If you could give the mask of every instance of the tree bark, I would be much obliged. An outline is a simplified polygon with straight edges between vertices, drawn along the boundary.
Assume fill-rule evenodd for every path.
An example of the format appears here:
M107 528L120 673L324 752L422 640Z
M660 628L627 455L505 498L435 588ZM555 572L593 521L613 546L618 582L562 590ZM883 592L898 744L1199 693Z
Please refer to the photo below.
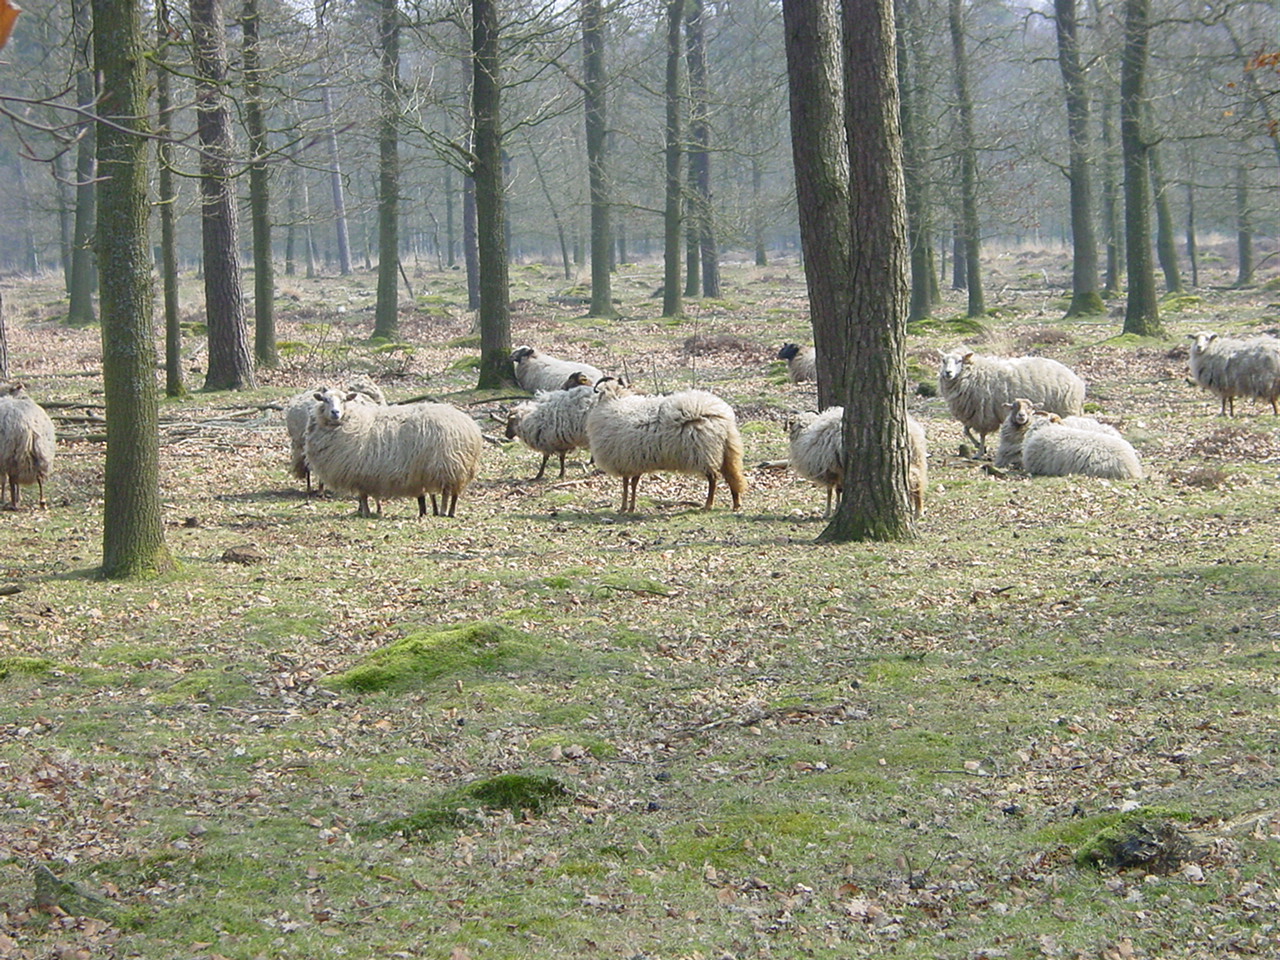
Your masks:
M259 45L260 14L257 0L244 0L242 15L245 98L245 120L251 158L249 168L249 197L254 267L254 356L260 367L275 368L279 362L274 309L275 293L270 202L270 170L266 161L269 147L262 92L263 73Z
M85 122L77 148L75 209L68 322L74 325L86 325L96 322L93 298L96 276L95 252L93 244L96 195L95 125ZM94 78L88 63L90 26L88 0L71 0L73 42L76 62L76 100L81 109L93 110L95 96Z
M474 169L480 297L479 318L481 345L479 388L496 388L515 384L511 355L508 267L505 222L504 180L500 102L501 89L498 0L472 0L472 45L474 64L472 103L475 136Z
M968 298L967 315L972 318L986 315L980 266L980 224L978 214L977 185L977 160L973 102L969 82L969 69L966 49L962 0L949 0L949 22L952 44L952 53L959 125L959 157L961 172L961 216L960 223L965 261L965 275Z
M706 297L720 297L720 276L718 266L718 245L715 234L711 166L711 138L705 21L705 6L703 0L686 0L686 26L690 103L690 146L689 159L692 203L694 212L689 233L696 237L701 277L701 294Z
M819 540L826 542L903 540L913 534L913 513L908 486L908 440L906 398L906 320L909 297L909 254L892 0L843 0L845 122L850 170L850 269L851 297L843 316L850 356L843 388L845 453L843 495L839 506Z
M400 117L400 13L397 0L381 0L381 14L379 30L381 116L379 126L378 234L379 254L377 292L373 338L394 341L400 337L398 305L399 274L399 213L400 167L398 140Z
M165 340L166 396L182 397L186 392L181 352L182 340L179 306L176 222L177 188L173 169L172 118L174 111L171 94L169 46L172 39L169 0L156 0L157 35L156 57L157 124L158 204L161 232L161 278L162 282Z
M1192 173L1186 186L1187 197L1186 248L1191 274L1191 284L1193 289L1199 287L1199 256L1196 232L1197 232L1194 181L1194 167L1192 167Z
M582 0L583 88L590 203L591 269L591 301L589 312L593 317L617 317L617 312L613 304L610 267L612 258L611 191L608 175L608 137L607 114L608 81L605 60L605 21L602 0Z
M205 390L242 389L255 386L252 358L247 339L238 251L238 212L231 166L232 143L230 118L225 96L227 68L223 0L191 0L190 14L194 73L197 78L197 130L201 148L200 181L205 289L208 335L208 367L204 386Z
M929 150L924 126L918 119L924 96L923 86L914 80L924 57L919 41L912 39L922 34L916 0L900 0L894 7L897 36L897 59L901 107L901 126L911 268L911 294L908 316L909 323L925 318L940 301L932 241L932 212L927 161Z
M1102 218L1106 259L1104 289L1107 296L1113 296L1119 291L1124 268L1120 221L1120 207L1115 166L1115 134L1113 118L1114 106L1112 97L1109 91L1104 97L1101 122L1103 137L1102 188Z
M783 0L783 10L791 115L792 143L801 240L817 364L817 388L820 409L843 403L847 346L844 322L851 301L850 274L851 250L849 160L844 111L844 85L840 13L834 0Z
M1125 0L1124 10L1125 22L1121 72L1120 130L1124 177L1125 223L1125 244L1128 269L1128 291L1123 332L1143 336L1157 336L1163 333L1159 315L1151 250L1149 160L1141 123L1145 94L1144 89L1149 43L1149 0Z
M94 27L93 42L95 70L102 79L102 94L96 109L115 126L102 125L96 139L97 169L101 179L96 233L102 268L101 298L104 394L107 411L107 447L104 478L103 576L110 579L156 576L175 567L164 540L159 485L158 407L153 324L152 260L148 236L147 159L148 143L143 137L148 109L145 70L147 48L142 39L140 0L93 0Z
M1163 274L1167 293L1182 293L1184 289L1179 267L1176 248L1175 229L1169 198L1169 193L1160 160L1160 149L1151 143L1148 147L1152 189L1157 221L1157 258Z
M666 9L667 18L665 92L666 113L665 126L664 284L663 316L674 317L682 314L682 293L680 285L681 227L681 170L683 149L681 115L682 111L681 30L685 0L667 0Z
M1106 310L1099 292L1097 245L1094 222L1089 125L1090 106L1084 71L1080 59L1076 0L1055 0L1055 18L1059 55L1059 66L1063 79L1068 121L1068 172L1073 252L1072 298L1066 314L1067 318L1102 314Z
M1246 166L1241 162L1236 164L1235 179L1235 196L1238 270L1235 284L1238 288L1253 284L1255 265L1254 261L1253 232L1249 202L1248 175Z

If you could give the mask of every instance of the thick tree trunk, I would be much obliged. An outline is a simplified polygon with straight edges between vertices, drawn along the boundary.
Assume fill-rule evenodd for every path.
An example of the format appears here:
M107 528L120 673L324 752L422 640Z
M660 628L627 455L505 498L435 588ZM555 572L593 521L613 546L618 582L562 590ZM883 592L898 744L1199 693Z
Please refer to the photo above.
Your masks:
M247 339L238 251L238 213L231 167L232 144L230 118L225 95L227 72L223 0L191 0L190 14L194 71L197 78L197 130L201 148L200 181L205 290L208 331L208 367L204 386L206 390L239 389L255 386L252 358Z
M1076 0L1055 0L1055 15L1060 69L1063 79L1067 111L1069 160L1068 171L1073 252L1072 297L1066 317L1092 316L1103 313L1105 309L1099 290L1097 247L1094 224L1089 127L1090 106L1083 67L1080 60Z
M917 120L924 96L923 85L915 80L924 54L914 38L922 34L916 0L900 0L895 6L895 19L898 37L897 58L901 106L901 126L911 268L911 296L908 314L909 323L925 318L940 301L932 240L932 215L927 158L929 151L924 125Z
M845 127L840 13L834 0L783 0L783 10L789 86L793 156L801 240L817 364L818 405L823 409L843 403L847 349L845 322L851 300L850 275L851 246L848 144Z
M147 45L142 41L140 0L93 0L94 27L93 42L95 70L102 80L102 95L96 110L115 125L100 127L96 143L97 169L100 176L97 244L101 254L102 277L101 294L104 393L107 412L107 448L104 478L103 576L112 579L154 576L175 567L164 541L159 484L158 412L152 303L152 261L148 240L147 141L133 131L144 132L148 108L145 70Z
M1249 203L1248 171L1243 163L1237 163L1235 174L1235 205L1236 215L1238 272L1235 285L1239 288L1253 284L1255 267L1254 256L1252 219Z
M400 116L399 44L400 36L400 13L397 0L382 0L379 30L381 116L379 126L378 243L379 254L377 292L373 338L394 341L400 337L398 306L399 275L399 211L400 165L398 147Z
M667 0L666 7L667 18L665 92L666 113L665 124L664 288L663 303L663 316L674 317L682 313L682 293L680 285L681 227L681 162L683 153L681 116L682 112L681 31L685 0Z
M689 158L692 205L694 212L689 233L695 237L699 254L701 294L706 297L720 297L720 276L718 266L718 245L715 234L713 197L711 177L711 136L706 52L705 7L703 0L686 0L687 55L689 72L690 108L690 153Z
M1121 67L1120 129L1124 176L1126 258L1128 266L1128 291L1123 332L1143 336L1157 336L1163 333L1159 315L1151 251L1150 196L1148 145L1143 136L1141 121L1145 100L1144 86L1149 44L1149 0L1125 0L1125 35Z
M820 539L825 542L902 540L913 535L913 511L908 488L908 451L905 332L909 292L909 254L892 0L844 0L845 121L850 168L851 298L843 317L849 349L848 373L843 386L845 453L843 495L839 506Z
M1157 222L1157 258L1163 274L1167 293L1180 293L1184 291L1177 255L1174 223L1166 181L1163 175L1159 149L1152 143L1148 149L1153 196Z
M472 0L472 45L474 68L471 100L475 134L475 166L474 170L480 298L479 316L481 347L481 361L478 388L495 388L514 384L514 372L510 358L511 349L507 247L506 243L500 95L501 91L498 0Z
M249 169L249 201L251 221L254 269L254 356L260 366L274 368L279 364L274 307L275 293L270 202L270 169L266 161L269 147L262 92L263 70L260 57L258 0L244 0L242 16L245 99L245 119L251 159Z
M613 303L610 272L612 239L611 216L611 189L608 176L608 145L607 108L608 82L605 61L605 21L602 0L582 0L583 83L586 149L588 165L590 204L591 270L591 293L590 316L613 317L618 315Z
M158 34L156 48L157 134L160 138L157 150L158 174L158 203L161 231L161 278L162 282L165 340L166 396L179 397L186 393L181 351L182 341L179 306L176 224L177 189L173 166L173 146L170 140L174 108L171 96L169 49L172 27L168 0L157 0L156 13Z
M96 185L95 124L85 124L77 147L75 216L73 236L70 294L68 322L74 325L93 324L96 320L93 301L94 286L97 282L95 256L93 247ZM88 110L93 110L95 95L93 74L87 61L90 28L88 0L71 0L73 42L77 64L76 77L76 97L79 107Z
M949 0L949 22L952 44L952 54L959 123L959 157L961 172L961 226L965 265L965 277L968 296L968 317L980 317L986 313L980 266L980 224L978 214L977 185L977 155L973 103L969 82L969 68L966 50L962 0Z

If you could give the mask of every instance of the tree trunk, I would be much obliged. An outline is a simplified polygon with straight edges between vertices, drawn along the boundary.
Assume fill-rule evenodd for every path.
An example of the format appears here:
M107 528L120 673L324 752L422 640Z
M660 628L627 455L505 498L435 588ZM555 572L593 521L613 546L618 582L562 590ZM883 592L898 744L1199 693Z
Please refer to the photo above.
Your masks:
M1237 240L1238 271L1235 286L1240 287L1251 285L1254 280L1254 268L1253 232L1249 202L1248 173L1243 161L1236 164L1235 179L1235 197Z
M977 186L977 161L972 98L970 91L964 28L962 0L949 0L949 21L952 44L952 53L959 122L959 156L961 171L961 218L960 223L965 262L965 277L968 296L968 317L978 317L986 315L980 268L980 225L978 215Z
M463 189L463 252L467 278L468 310L478 311L481 303L479 256L478 252L475 183L474 171L469 169L464 178ZM475 148L475 123L472 111L472 100L474 84L474 71L470 57L463 59L463 80L466 91L465 143L467 155L473 155Z
M1102 314L1105 309L1099 290L1097 247L1094 224L1089 127L1089 100L1084 71L1080 60L1076 0L1055 0L1055 20L1058 44L1060 69L1063 79L1067 111L1069 160L1068 171L1073 253L1072 298L1066 314L1067 318Z
M924 54L918 41L913 39L922 34L916 0L900 0L895 6L895 19L898 38L897 57L901 107L901 128L911 267L911 295L907 321L912 322L927 317L939 300L932 237L932 216L927 159L929 151L924 126L918 119L924 95L923 87L916 79Z
M759 154L759 146L753 142L751 161L751 219L755 266L761 267L766 266L768 262L765 240L765 230L763 200L763 167Z
M501 91L498 0L472 0L472 50L475 63L472 88L472 108L475 134L474 169L480 297L479 318L481 346L479 388L497 388L515 383L511 359L508 265L506 243L500 95Z
M665 92L666 113L665 128L664 282L663 316L674 317L682 314L682 294L680 286L681 193L682 125L681 27L685 0L667 0L666 7L667 18Z
M1102 189L1102 217L1106 258L1104 285L1106 295L1113 296L1119 291L1124 268L1120 221L1120 208L1115 166L1115 134L1113 118L1114 106L1112 97L1109 91L1104 98L1101 124L1103 133Z
M147 142L141 135L149 109L145 73L147 47L142 40L140 0L93 0L93 45L95 70L103 82L97 112L115 124L101 126L96 139L97 169L100 176L97 245L101 253L102 278L101 295L104 394L107 411L107 447L104 478L103 577L114 579L154 576L175 567L164 541L159 484L158 401L156 388L148 198Z
M379 30L381 116L379 125L378 236L378 277L373 338L394 341L400 338L398 304L399 276L399 210L400 166L398 144L400 117L399 43L400 37L400 13L397 0L381 0L381 14Z
M541 160L534 145L530 143L529 150L543 195L551 212L556 229L560 249L564 279L569 282L572 278L572 258L566 229L560 211L544 172ZM596 315L593 310L591 315Z
M345 205L345 195L338 150L337 132L333 108L331 87L326 83L321 83L321 110L324 126L324 133L329 159L329 175L332 199L339 270L344 277L352 272L348 223ZM316 0L315 7L316 24L324 45L328 47L328 33L324 18L327 0Z
M1185 290L1180 273L1176 248L1175 229L1169 198L1169 194L1160 159L1160 150L1152 143L1148 149L1154 204L1157 217L1157 257L1164 276L1166 293L1180 293Z
M208 332L208 367L204 386L206 390L239 389L255 386L252 358L247 340L239 260L237 201L231 171L232 144L230 118L226 100L227 68L223 0L190 0L193 67L197 80L197 131L201 148L200 181L205 292Z
M249 202L251 219L254 271L254 357L260 366L274 368L279 364L274 309L275 294L270 201L270 170L266 160L269 147L262 95L263 70L260 58L258 0L244 0L242 19L245 97L245 121L251 158L249 168Z
M590 203L591 271L591 301L589 312L593 317L617 317L617 312L613 305L610 270L612 239L611 216L611 189L608 177L608 145L607 108L608 84L605 61L605 18L601 0L582 0L583 83L586 149L588 165Z
M77 148L75 221L73 235L71 278L68 322L74 325L86 325L96 322L93 299L96 276L95 252L93 248L96 185L95 138L95 125L85 123ZM73 42L77 64L76 77L76 100L81 109L93 110L95 96L94 78L87 61L90 28L88 0L71 0Z
M156 9L158 37L155 55L156 61L157 121L158 203L161 231L161 277L162 281L165 339L166 396L181 397L186 393L181 351L182 333L180 324L176 224L177 188L173 168L173 146L171 142L173 107L171 94L169 52L172 27L168 0L157 0Z
M0 294L0 380L8 380L10 376L9 355L8 350L7 329L4 316L2 291Z
M844 490L839 507L819 539L826 543L865 540L887 541L907 539L913 534L913 513L908 486L906 319L909 296L909 254L892 0L844 0L844 99L850 173L850 300L842 317L850 352L844 388Z
M1192 175L1186 186L1187 192L1187 215L1186 236L1187 254L1191 272L1191 284L1193 289L1199 286L1199 257L1196 233L1197 228L1196 224L1195 195Z
M703 0L686 0L686 27L690 101L690 150L689 161L693 213L690 234L695 237L699 253L702 295L706 297L720 297L720 277L718 267L718 245L715 237L711 168L709 105L704 14L706 9Z
M446 251L445 262L451 270L456 266L456 243L454 183L452 166L446 165L444 189L446 206Z
M1123 332L1143 336L1157 336L1163 333L1159 315L1151 252L1150 195L1148 146L1143 136L1141 121L1145 99L1144 89L1149 43L1149 0L1125 0L1125 30L1121 69L1120 127L1124 177L1125 221L1125 243L1129 282Z
M54 155L51 170L57 195L60 261L63 276L64 288L69 298L72 284L72 265L74 241L74 205L73 192L69 186L74 178L69 171L66 152L59 152Z
M834 0L783 0L783 13L788 73L793 155L801 241L817 364L818 406L823 409L843 403L847 352L845 321L851 300L849 266L851 259L849 156L845 127L840 14Z

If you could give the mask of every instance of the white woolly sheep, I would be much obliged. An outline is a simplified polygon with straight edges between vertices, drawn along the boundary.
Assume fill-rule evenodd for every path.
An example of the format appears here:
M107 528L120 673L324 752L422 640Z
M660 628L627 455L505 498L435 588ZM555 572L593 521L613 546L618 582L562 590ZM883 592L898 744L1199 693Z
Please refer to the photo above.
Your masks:
M522 401L512 409L507 419L506 436L510 439L519 438L530 448L543 454L542 461L534 480L542 479L550 456L557 453L560 464L559 478L565 477L565 456L574 449L586 448L588 444L586 429L587 417L596 400L594 386L580 385L570 387L566 384L566 389L538 393L533 401ZM575 373L568 382L577 382L576 378L585 376Z
M43 488L55 456L55 430L52 421L44 410L27 396L22 384L9 384L0 398L0 476L7 482L10 505L14 510L20 505L20 485L38 484L38 505L42 508L47 506Z
M285 404L284 415L287 433L290 441L292 473L298 478L306 481L308 494L312 492L311 473L304 454L305 435L312 421L312 412L317 402L316 395L327 389L341 389L330 384L320 384L292 398ZM379 386L366 378L359 378L347 384L346 391L356 393L378 405L386 405L385 395Z
M993 465L1003 469L1022 469L1022 446L1026 430L1036 416L1046 417L1070 428L1109 434L1116 437L1122 436L1115 428L1090 417L1078 416L1059 417L1044 411L1037 411L1031 401L1024 398L1017 398L1010 404L1005 404L1006 417L1000 429L998 446Z
M1057 476L1077 474L1110 479L1140 479L1143 474L1137 455L1132 446L1120 436L1095 430L1072 428L1052 417L1035 416L1025 429L1022 445L1022 466L1030 475Z
M550 355L541 353L533 347L522 346L513 351L511 356L515 367L516 380L522 388L532 393L561 389L569 375L578 372L585 374L593 385L605 375L591 364L561 360Z
M703 510L713 507L719 474L731 490L734 511L740 508L745 482L742 459L743 449L733 410L725 401L705 391L691 390L664 396L636 395L614 378L605 378L596 385L597 400L587 418L587 436L593 457L600 470L623 479L623 496L620 512L635 512L638 481L645 472L673 471L704 476L708 481L708 491Z
M1274 413L1280 414L1276 401L1280 398L1280 339L1268 336L1241 338L1220 337L1216 333L1202 331L1189 336L1193 342L1190 353L1190 367L1193 379L1199 386L1219 396L1221 403L1220 415L1234 416L1234 398L1241 397L1265 400L1271 404Z
M483 444L482 432L471 417L452 406L433 402L381 407L358 399L358 393L327 390L316 394L312 425L306 434L305 455L318 480L332 490L359 495L359 516L370 517L369 496L380 500L395 497L417 497L420 518L426 514L426 494L431 496L433 514L454 516L458 496L476 476Z
M999 429L1005 417L1004 405L1022 397L1030 399L1036 408L1064 416L1082 414L1085 382L1062 363L1039 357L1002 358L978 355L970 351L963 350L942 355L939 375L939 388L953 416L963 424L966 437L978 446L979 455L986 454L985 437Z
M834 406L819 414L805 413L791 418L787 424L790 440L790 464L797 474L824 487L827 494L824 516L829 516L832 507L833 493L837 499L843 495L844 446L843 437L843 407ZM907 416L909 450L908 471L908 488L914 513L919 516L924 510L924 493L927 488L927 443L924 428L914 417Z
M788 342L784 344L777 354L777 358L786 360L789 378L792 383L797 383L816 380L816 352L814 347L801 347L797 344Z

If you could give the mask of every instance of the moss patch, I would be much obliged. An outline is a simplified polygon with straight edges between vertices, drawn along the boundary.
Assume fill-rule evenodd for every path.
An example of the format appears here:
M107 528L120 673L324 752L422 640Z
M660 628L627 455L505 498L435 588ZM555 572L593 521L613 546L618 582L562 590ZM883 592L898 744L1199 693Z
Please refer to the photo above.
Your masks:
M508 811L517 816L539 815L571 799L572 795L556 778L542 775L512 773L501 775L446 792L415 813L380 824L370 824L365 828L373 836L386 836L400 834L424 840L436 838L451 831L475 826L481 822L484 811Z
M0 681L13 674L37 675L49 672L55 664L51 661L43 658L21 656L6 656L0 658Z
M414 688L442 677L470 672L486 672L537 659L542 652L529 636L516 630L492 623L483 622L456 628L423 631L413 634L367 656L363 662L332 678L328 682L337 688L360 692L396 691Z

